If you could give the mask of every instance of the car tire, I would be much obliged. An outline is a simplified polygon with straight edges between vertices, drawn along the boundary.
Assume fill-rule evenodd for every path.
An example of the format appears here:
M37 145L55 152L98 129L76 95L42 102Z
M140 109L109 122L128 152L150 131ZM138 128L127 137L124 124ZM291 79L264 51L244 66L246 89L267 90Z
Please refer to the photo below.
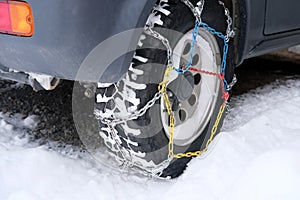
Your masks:
M143 34L139 43L139 48L135 53L132 63L125 77L117 83L113 84L99 84L97 91L97 102L94 108L105 117L109 117L123 116L136 110L143 108L153 97L158 91L158 83L163 80L163 75L166 68L164 66L157 70L157 63L166 66L167 62L167 53L162 43L155 38L147 34ZM154 169L168 159L168 149L169 139L167 127L168 122L164 121L163 107L164 101L157 100L154 106L147 111L144 115L135 120L131 120L117 125L113 127L109 127L99 119L100 134L104 139L107 146L114 152L122 151L129 155L133 163L144 167L144 169ZM154 10L151 17L159 17L153 27L169 29L183 33L183 37L188 34L190 35L195 25L195 18L189 8L179 0L159 0ZM182 143L178 142L174 144L175 151L181 153L198 151L204 149L207 142L211 137L213 127L218 117L219 111L224 102L222 90L219 88L214 91L216 98L207 104L211 108L204 108L209 112L203 114L205 119L202 124L197 130L201 130L200 133L194 134ZM226 32L227 25L223 7L219 4L217 0L205 1L205 4L202 16L202 20L220 32ZM208 44L212 49L209 55L214 59L216 68L208 70L212 71L220 70L223 45L223 40L213 35L202 27L199 32L199 38L204 42L198 45ZM184 157L179 159L173 159L160 175L162 177L176 178L183 173L192 157ZM225 78L229 83L234 76L233 46L230 41L227 62L226 74ZM225 112L223 112L217 128L217 133L219 133L221 127L225 116ZM195 119L200 112L194 112L186 121ZM182 38L180 38L170 45L175 48ZM197 82L194 74L192 74L194 79L194 89ZM153 48L143 48L143 45L151 46ZM111 136L112 130L117 139ZM203 95L199 97L195 95L197 100L201 99ZM219 81L215 76L210 79ZM200 95L203 88L199 85ZM199 46L201 57L203 50ZM184 132L191 129L180 129ZM212 46L217 46L214 51ZM196 4L196 0L191 2ZM212 84L212 88L217 87Z

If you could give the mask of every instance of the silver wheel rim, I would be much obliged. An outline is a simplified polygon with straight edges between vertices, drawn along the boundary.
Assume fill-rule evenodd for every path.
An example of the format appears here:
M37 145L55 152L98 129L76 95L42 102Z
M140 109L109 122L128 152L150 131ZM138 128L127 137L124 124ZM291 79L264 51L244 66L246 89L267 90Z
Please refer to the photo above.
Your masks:
M199 137L209 122L215 108L219 94L220 86L220 79L216 76L194 72L192 72L194 79L194 86L193 93L187 101L180 102L178 110L173 112L175 120L174 144L180 146L185 146L191 144L195 139ZM220 73L220 51L215 37L209 32L202 28L199 30L199 34L195 48L195 54L192 67L203 70L215 73ZM181 66L187 64L187 60L189 60L190 50L190 45L192 42L192 37L193 29L184 35L178 42L174 50L173 62L175 66ZM169 137L169 117L167 113L163 99L161 99L161 116L163 127L168 137ZM174 70L170 77L170 83L176 79L178 75ZM168 94L172 97L172 92Z

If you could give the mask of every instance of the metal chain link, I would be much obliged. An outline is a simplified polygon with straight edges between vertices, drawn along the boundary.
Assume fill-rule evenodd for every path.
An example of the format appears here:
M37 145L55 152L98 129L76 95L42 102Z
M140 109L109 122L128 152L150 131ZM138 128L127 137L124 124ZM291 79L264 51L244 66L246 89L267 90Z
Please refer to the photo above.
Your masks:
M167 168L169 165L171 161L171 159L169 158L161 163L155 166L155 168L148 167L150 168L145 167L141 164L135 163L137 162L132 161L132 157L130 157L126 156L126 153L130 153L129 151L123 152L125 151L122 147L121 149L122 146L117 138L117 134L114 132L114 128L112 125L108 125L112 132L111 131L110 135L112 138L117 144L118 151L116 152L114 153L118 153L119 152L121 154L122 158L121 158L118 156L117 156L120 162L121 161L124 168L136 169L137 172L142 172L147 176L160 179L166 179L160 177L163 172L163 170Z
M110 135L117 144L118 152L120 152L123 158L121 158L124 166L128 166L136 168L138 171L142 171L147 175L153 177L159 177L163 171L169 164L173 158L193 157L198 156L207 151L208 147L216 133L221 119L225 110L227 98L225 96L224 102L220 108L216 121L211 132L211 136L208 141L204 150L195 152L190 152L183 154L174 154L174 146L173 142L174 138L175 120L173 115L170 101L166 91L169 80L170 72L173 70L177 71L180 75L183 71L178 71L179 68L175 68L172 63L173 52L168 39L152 29L154 25L148 24L145 28L145 33L161 41L167 50L167 57L168 61L163 80L158 87L159 92L155 94L153 98L141 109L123 118L104 118L101 112L94 111L96 118L109 127L112 132ZM156 166L155 169L146 167L133 161L132 158L127 158L126 153L130 154L130 152L124 153L122 146L117 138L117 134L114 132L114 128L117 124L121 124L131 120L137 119L145 114L155 103L155 102L163 97L170 120L170 124L169 129L171 133L169 140L169 159ZM224 93L230 90L236 82L236 78L235 76L232 83L228 84L224 78L228 49L228 42L231 37L234 37L234 32L232 29L232 18L230 17L230 13L222 1L218 3L223 6L225 14L227 18L227 25L226 36L205 24L201 20L201 16L204 6L204 0L200 0L195 7L189 0L181 0L192 12L196 19L196 24L194 29L194 33L193 41L196 42L199 27L201 26L215 35L223 39L224 43L222 65L221 73L218 77L223 80L221 83ZM210 72L200 72L215 75L217 75ZM193 54L193 47L191 47L191 54Z
M96 119L100 120L103 124L109 125L112 124L116 125L121 124L128 121L135 120L144 115L147 111L149 109L154 106L155 102L160 99L162 94L159 92L155 94L153 98L149 101L147 103L144 107L137 111L132 114L128 115L127 117L119 118L107 118L103 117L101 112L96 110L94 114L95 114Z
M163 43L163 44L167 49L167 66L171 66L172 65L172 61L173 51L170 44L168 39L156 31L154 31L152 27L146 25L145 29L144 30L145 33L152 36L153 37L157 39Z
M195 6L188 0L181 0L181 2L183 2L192 12L196 19L196 24L202 23L200 22L202 21L201 18L202 13L204 6L204 0L202 0L198 1L197 6Z
M219 0L219 4L223 6L225 14L225 15L227 18L227 25L226 36L226 40L228 43L231 37L232 39L235 35L235 32L232 27L233 20L232 19L230 15L230 13L229 9L225 6L224 2L220 1Z

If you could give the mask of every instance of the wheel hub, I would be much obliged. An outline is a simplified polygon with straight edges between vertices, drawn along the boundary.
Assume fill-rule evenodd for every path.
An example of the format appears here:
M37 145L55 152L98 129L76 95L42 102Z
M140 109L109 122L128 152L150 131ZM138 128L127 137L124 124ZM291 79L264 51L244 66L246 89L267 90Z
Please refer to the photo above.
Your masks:
M168 88L170 93L173 93L179 101L180 102L186 101L186 100L190 98L190 97L193 93L194 89L194 78L192 73L188 71L189 72L186 72L182 75L177 77L176 80L173 81L169 84Z
M175 123L174 144L181 146L184 146L192 143L203 131L207 125L212 115L216 102L220 87L220 83L218 77L206 74L201 74L197 72L188 71L183 75L178 75L175 71L171 73L171 81L168 86L168 94L172 107ZM195 53L193 57L192 67L201 70L217 73L220 71L220 65L219 61L220 53L216 39L207 31L201 28L199 31L199 35L195 47ZM180 39L174 50L173 62L175 66L186 66L190 57L190 50L192 42L189 38L192 38L192 29ZM161 102L161 115L164 129L168 136L169 117L166 111L163 99Z

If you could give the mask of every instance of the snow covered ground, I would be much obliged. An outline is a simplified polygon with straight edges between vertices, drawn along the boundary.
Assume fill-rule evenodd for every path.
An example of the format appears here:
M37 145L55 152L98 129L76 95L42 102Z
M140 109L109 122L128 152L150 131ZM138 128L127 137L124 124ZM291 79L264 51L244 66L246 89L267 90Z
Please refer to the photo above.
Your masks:
M190 200L199 199L208 200L212 199L241 200L249 199L262 200L300 200L300 80L290 80L285 82L275 83L234 98L232 103L233 109L227 118L222 132L217 138L211 147L209 152L201 158L194 159L184 175L177 179L169 181L153 180L135 175L123 174L101 165L95 165L89 162L88 155L75 153L66 155L55 151L51 151L45 146L40 146L28 142L26 134L36 126L36 118L32 116L23 120L19 115L9 116L0 113L0 200L7 200L101 200L119 199L117 200L153 199L157 200L186 199Z
M289 48L289 51L299 54L300 54L300 45L299 45L297 46L296 46Z

